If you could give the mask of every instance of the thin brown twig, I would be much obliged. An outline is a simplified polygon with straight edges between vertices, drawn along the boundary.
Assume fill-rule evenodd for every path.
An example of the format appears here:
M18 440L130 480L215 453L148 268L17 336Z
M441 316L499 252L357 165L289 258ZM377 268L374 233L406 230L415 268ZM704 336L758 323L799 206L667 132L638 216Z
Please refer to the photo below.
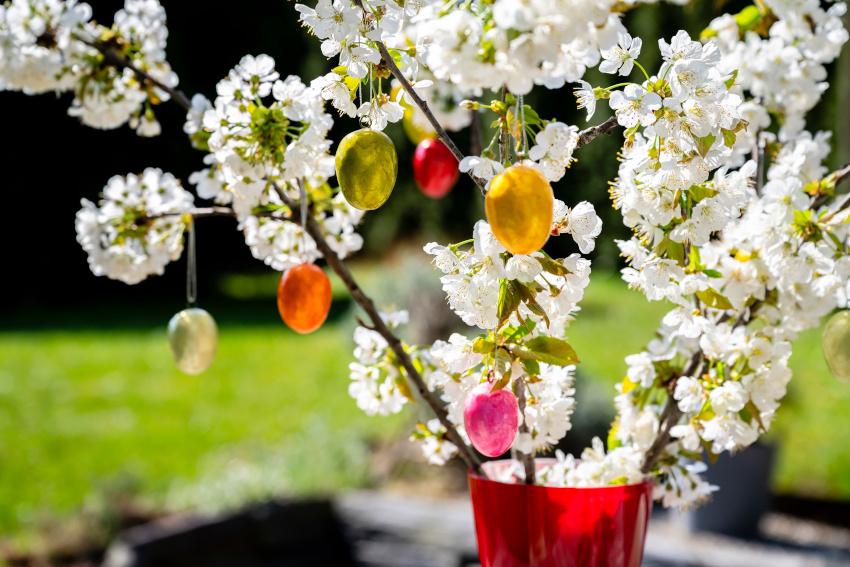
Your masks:
M459 164L465 157L458 147L451 138L436 118L428 105L418 94L396 64L388 50L382 42L378 41L376 44L383 60L384 64L390 72L399 82L404 90L426 117L440 139L452 153ZM469 176L483 194L485 191L486 182L469 172Z
M435 393L429 389L400 340L385 323L373 301L359 286L347 266L330 246L325 238L319 225L312 215L307 215L304 225L308 234L313 238L319 251L327 263L348 289L355 302L364 310L371 322L371 328L384 338L400 363L421 397L434 413L447 432L445 437L456 446L460 457L470 469L479 474L484 475L480 460L471 447L467 445L454 425L448 418L447 410ZM274 187L284 204L292 210L292 222L301 222L299 207L276 183Z
M605 121L595 126L580 131L576 147L581 147L591 142L601 135L610 133L618 124L616 117L612 116Z
M183 212L167 213L142 217L139 220L143 222L151 221L176 216L190 215L194 218L214 217L218 216L235 217L235 212L229 207L213 206L211 207L203 207L191 209Z
M645 474L649 473L654 467L662 455L664 450L671 440L670 432L677 423L683 414L679 408L673 396L673 389L677 380L673 379L668 385L668 398L659 419L659 433L646 453L641 471ZM701 374L705 358L701 350L698 350L692 357L680 376L697 376Z
M820 219L820 222L829 222L835 215L849 207L850 207L850 192L848 192L840 202L828 213ZM826 179L836 186L846 179L850 177L850 164L847 164L829 175Z
M191 102L187 95L180 90L169 86L165 84L137 66L123 55L112 45L99 41L92 41L77 37L75 38L98 51L103 55L105 63L119 69L128 68L140 79L153 85L157 88L165 92L180 106L188 112L191 108Z

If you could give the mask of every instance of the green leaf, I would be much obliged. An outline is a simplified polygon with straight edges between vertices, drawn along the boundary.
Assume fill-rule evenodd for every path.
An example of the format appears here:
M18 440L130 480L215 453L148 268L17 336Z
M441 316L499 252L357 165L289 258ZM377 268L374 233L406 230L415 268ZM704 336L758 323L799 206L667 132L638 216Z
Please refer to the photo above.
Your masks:
M721 129L723 137L724 143L727 147L732 148L736 141L737 136L735 132L727 129Z
M738 75L738 69L734 69L736 70L733 70L730 76L725 82L727 89L731 89L734 85L737 79Z
M568 275L570 272L563 264L552 259L546 256L537 259L541 264L544 270L549 273L560 276Z
M702 272L706 275L711 278L720 278L722 277L722 273L720 271L713 269L703 269Z
M696 292L696 296L706 305L712 308L725 310L734 308L729 300L729 299L712 288L707 288L707 289Z
M535 125L540 123L541 121L536 111L529 105L523 105L523 116L526 125Z
M497 313L499 321L499 327L507 321L520 305L521 299L520 295L511 284L510 280L504 278L500 280L500 285L497 308Z
M607 437L607 447L609 452L616 448L621 446L622 444L618 437L619 427L619 423L616 419L612 424L609 430Z
M665 236L656 248L655 252L660 256L668 258L673 260L680 264L684 264L684 244L672 241L669 236Z
M702 137L695 137L698 152L701 157L705 158L708 153L716 140L716 136L712 134L707 135Z
M510 281L511 284L517 293L521 296L522 300L531 311L536 315L542 318L545 322L547 326L551 324L548 315L535 299L535 292L527 286L516 281Z
M710 401L706 401L701 409L699 414L697 415L697 419L704 421L708 421L717 416L711 405Z
M473 342L472 349L474 353L481 354L489 354L493 352L496 346L495 343L482 336L476 338Z
M703 184L691 186L688 191L688 195L693 202L697 203L706 198L712 197L717 195L718 191L706 183Z
M538 336L525 343L525 347L529 353L529 357L542 362L562 366L577 364L579 359L575 351L570 344L563 340L554 337L542 336Z
M524 368L526 372L529 376L535 376L539 375L540 369L539 362L536 360L531 358L521 359Z
M689 272L693 273L701 271L704 267L701 260L699 249L697 246L690 246L688 252L689 260L687 268Z
M744 31L749 31L758 25L762 17L762 12L754 4L746 7L733 16L740 30Z

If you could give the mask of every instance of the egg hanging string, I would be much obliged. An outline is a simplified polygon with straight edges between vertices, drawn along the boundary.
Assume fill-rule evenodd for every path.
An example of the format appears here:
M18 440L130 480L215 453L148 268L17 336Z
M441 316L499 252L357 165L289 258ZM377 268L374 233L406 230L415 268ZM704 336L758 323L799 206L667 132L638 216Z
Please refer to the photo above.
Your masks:
M297 182L299 193L300 219L302 243L302 253L306 258L307 246L307 230L306 225L307 221L308 209L307 194L304 182L299 178Z
M197 300L197 271L196 248L196 237L194 225L194 217L188 214L187 227L188 234L187 239L187 258L186 289L186 301L188 307L195 307Z

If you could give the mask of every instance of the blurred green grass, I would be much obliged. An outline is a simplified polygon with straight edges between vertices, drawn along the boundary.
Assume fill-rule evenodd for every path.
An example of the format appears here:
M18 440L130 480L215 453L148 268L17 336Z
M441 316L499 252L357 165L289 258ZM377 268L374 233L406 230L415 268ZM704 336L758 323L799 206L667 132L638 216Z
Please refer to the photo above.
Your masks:
M339 322L312 336L298 336L279 326L236 327L222 324L218 356L210 371L199 377L187 377L174 369L162 329L144 330L7 332L0 335L0 533L9 534L33 527L48 517L70 515L92 498L119 485L131 487L132 491L154 505L167 505L166 496L175 494L180 504L203 505L186 488L196 479L213 482L228 475L239 485L238 472L258 468L254 456L278 454L273 463L279 470L280 479L272 479L270 489L285 491L322 491L363 485L366 472L362 453L352 453L364 439L385 438L401 433L401 420L371 420L361 413L347 394L347 367L350 357L350 327ZM220 487L219 495L228 498L243 486ZM201 487L196 494L209 496Z
M347 365L351 358L351 319L340 314L346 306L335 305L336 319L319 332L305 337L289 332L279 323L272 302L265 300L241 313L238 306L222 310L220 350L213 367L201 377L182 376L173 368L164 335L166 312L136 307L123 316L132 322L135 317L160 324L122 326L113 318L105 323L68 321L69 329L4 330L0 338L0 534L25 541L44 519L69 517L121 487L154 506L206 508L224 507L279 492L329 491L361 486L368 482L369 442L405 435L408 417L367 418L347 395ZM820 355L819 330L813 330L799 339L792 362L795 374L791 392L770 435L782 444L775 486L781 491L850 499L850 454L843 443L850 428L850 387L831 378ZM624 372L623 356L641 349L651 337L666 306L648 303L637 293L626 289L615 273L596 273L569 337L582 358L583 384L601 391L610 407L611 388Z

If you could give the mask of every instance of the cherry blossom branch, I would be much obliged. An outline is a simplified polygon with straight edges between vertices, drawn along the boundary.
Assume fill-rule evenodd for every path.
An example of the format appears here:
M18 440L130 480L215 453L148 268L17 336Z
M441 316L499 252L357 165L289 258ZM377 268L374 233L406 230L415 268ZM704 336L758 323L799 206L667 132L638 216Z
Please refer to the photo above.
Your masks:
M390 72L399 82L404 90L426 117L440 139L448 148L456 159L460 163L465 157L435 116L425 100L420 97L411 84L398 67L384 43L376 40L376 44L384 64ZM596 126L590 127L579 132L576 148L586 145L601 135L609 133L618 126L616 117L611 117L604 122ZM469 176L484 194L486 182L469 172Z
M681 374L668 383L668 398L659 420L660 431L647 451L641 471L646 474L651 471L661 457L664 450L671 440L670 431L679 421L683 414L673 396L676 381L683 376L699 377L704 371L708 360L700 348L693 356L688 365ZM732 329L749 324L756 312L763 303L760 299L747 308L743 309L732 325ZM728 319L725 315L721 320Z
M304 224L307 233L313 238L319 251L327 263L348 289L353 299L367 314L371 322L370 328L381 335L386 341L422 398L431 409L446 430L446 438L457 447L459 455L469 469L480 475L484 475L479 458L464 440L448 417L447 411L435 393L429 389L400 340L385 323L373 301L359 286L345 263L329 245L322 232L321 228L312 215L307 215ZM274 187L284 204L290 208L292 222L302 222L299 206L275 183Z
M840 202L828 213L819 221L823 222L828 222L837 214L850 206L850 192L848 192ZM826 178L836 186L846 179L850 178L850 163L832 173Z
M235 213L232 208L220 206L212 206L210 207L204 207L194 208L187 211L160 214L140 217L137 221L143 223L161 219L186 215L190 215L194 218L215 217L235 217Z
M581 147L591 142L601 135L610 133L618 124L616 117L613 116L598 125L580 131L576 147Z
M435 116L428 105L419 95L398 67L383 42L377 40L376 44L384 63L390 72L399 82L406 93L414 102L423 113L436 132L440 139L452 153L459 164L465 157ZM486 182L469 172L469 176L483 194L485 190Z
M664 448L671 442L670 431L678 422L683 415L673 397L673 390L678 377L670 381L668 388L668 397L659 419L659 433L646 453L642 469L642 473L647 474L652 470L662 456ZM691 360L689 365L680 376L691 376L697 370L696 375L701 374L706 360L700 349ZM763 301L756 301L753 305L741 312L733 324L733 329L748 324L758 308L762 305ZM850 163L824 177L835 186L850 178ZM848 193L832 210L821 218L820 222L828 222L838 213L850 207L850 193ZM813 209L823 204L823 201L816 200L811 204ZM731 317L727 315L720 320L727 320ZM763 156L758 155L760 162Z
M119 69L129 68L141 81L149 83L168 94L173 100L186 111L191 110L191 102L187 95L180 90L174 88L164 84L144 70L138 67L117 50L115 46L99 40L93 41L77 36L75 38L98 51L103 55L105 63Z
M645 474L649 473L654 467L662 455L664 450L671 440L670 431L683 415L676 402L673 395L676 379L672 379L668 386L668 398L659 420L660 431L647 451L644 460L641 470ZM692 357L687 366L683 370L680 376L689 376L701 374L705 359L703 352L699 350Z

